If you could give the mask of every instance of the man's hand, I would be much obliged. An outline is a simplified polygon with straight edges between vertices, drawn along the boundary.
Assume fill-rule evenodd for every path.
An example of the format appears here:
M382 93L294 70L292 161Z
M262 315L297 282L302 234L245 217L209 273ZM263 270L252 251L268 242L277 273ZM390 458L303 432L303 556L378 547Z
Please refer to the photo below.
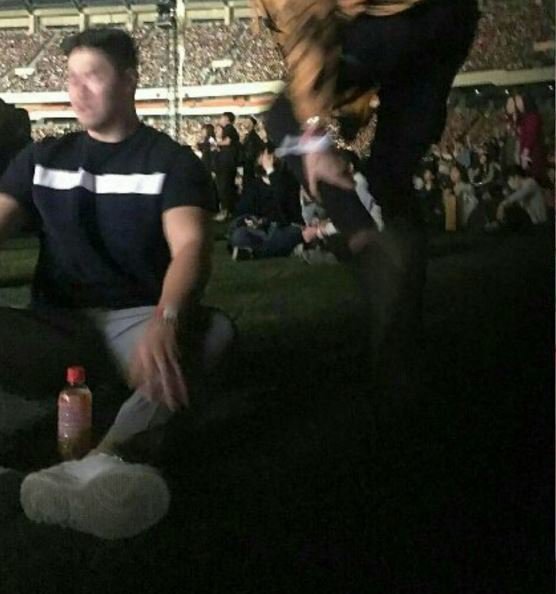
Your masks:
M350 173L348 163L338 154L330 150L324 152L310 153L303 156L303 163L309 191L312 197L318 197L318 182L321 181L334 186L347 190L353 190L355 186L352 173Z
M175 411L181 407L189 404L187 387L179 363L179 353L176 334L176 324L157 320L153 318L150 322L145 333L138 343L131 361L129 374L131 385L142 390L147 399L159 402L167 406L170 410Z

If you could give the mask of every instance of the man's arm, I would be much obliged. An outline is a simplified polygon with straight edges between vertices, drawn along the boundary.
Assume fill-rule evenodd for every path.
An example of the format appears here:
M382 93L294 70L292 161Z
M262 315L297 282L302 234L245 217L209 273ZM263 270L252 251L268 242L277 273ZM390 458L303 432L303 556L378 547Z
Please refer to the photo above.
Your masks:
M517 203L524 204L534 193L535 188L534 188L533 184L526 181L522 186L522 187L517 190L504 199L503 203L506 205Z
M182 311L189 304L190 300L207 283L210 273L212 244L210 237L208 222L208 212L198 207L184 206L170 209L163 213L163 225L166 238L171 251L172 259L164 280L161 297L159 302L161 306L169 305Z
M178 206L165 211L163 215L163 228L171 251L172 259L165 277L157 311L143 336L137 345L130 369L130 378L133 385L142 389L145 397L164 403L171 411L189 403L187 386L179 362L180 355L177 339L177 312L184 312L197 293L207 282L210 272L210 263L211 243L208 228L208 214L201 207L185 206Z
M0 193L0 246L10 237L19 230L25 220L25 213L24 209L18 201L10 195L5 193Z

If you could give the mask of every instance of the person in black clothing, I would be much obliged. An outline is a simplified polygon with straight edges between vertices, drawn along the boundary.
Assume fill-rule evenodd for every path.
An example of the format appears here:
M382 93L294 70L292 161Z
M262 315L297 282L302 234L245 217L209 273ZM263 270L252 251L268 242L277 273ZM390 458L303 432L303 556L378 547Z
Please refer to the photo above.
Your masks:
M221 205L221 212L218 218L225 220L234 209L237 198L237 191L235 181L239 155L240 145L239 134L234 126L235 116L230 112L225 112L221 117L219 122L222 129L221 137L217 138L218 148L219 150L215 169L218 194Z
M276 157L272 145L264 145L256 157L255 176L251 183L245 187L243 194L234 212L235 217L250 214L267 218L279 224L288 224L293 223L302 224L301 207L299 196L299 192L291 181L291 176L280 161Z
M215 130L213 124L205 124L202 129L202 135L201 139L197 144L197 148L201 153L201 160L209 172L214 172L214 152L216 151L217 145L215 135Z
M422 209L422 215L424 222L428 229L436 231L440 231L443 227L444 216L442 202L442 192L436 181L434 173L430 165L424 168L422 175L423 186L417 190L417 198Z
M249 253L250 257L262 258L288 256L297 245L311 242L316 236L316 231L310 228L302 229L303 222L299 197L299 188L295 189L291 182L291 176L276 157L272 145L266 145L256 158L255 177L246 188L234 213L235 217L230 226L229 235L229 245L232 250L234 259L238 259L238 248Z
M182 433L180 409L204 406L207 374L231 343L234 333L231 321L223 314L201 304L202 293L210 273L211 236L209 215L215 210L209 174L190 148L176 143L166 135L141 123L134 107L138 77L136 48L130 36L119 29L89 29L67 38L62 46L68 63L68 91L71 104L84 130L28 145L14 159L0 179L0 243L12 236L25 221L31 222L41 242L32 286L32 303L28 309L0 308L0 383L10 389L38 395L53 394L66 367L77 363L86 367L94 385L118 386L103 398L96 398L95 411L95 431L110 423L109 430L95 450L83 458L28 475L21 485L21 504L27 516L34 521L57 524L109 539L131 537L157 522L168 510L169 492L165 481L154 468L122 461L130 454L135 461L152 461L151 454L136 446L156 446L159 438L168 439L171 432Z
M447 98L456 74L464 62L475 35L479 14L477 0L364 1L312 2L259 0L264 18L286 58L289 70L287 89L275 102L264 121L271 141L280 148L292 172L311 194L320 196L325 209L344 238L351 256L351 266L360 284L368 313L369 352L373 383L372 394L378 406L388 416L394 409L401 411L395 419L409 420L408 403L417 401L417 390L422 384L423 300L427 261L426 238L411 180L428 148L441 137L447 114ZM354 125L367 125L371 109L376 109L376 132L364 173L371 193L382 208L386 230L379 232L357 195L345 161L334 147L334 135L327 135L329 119L350 119ZM390 427L380 431L383 437L394 435ZM434 68L424 69L423 64L434 64Z
M0 175L5 170L9 163L16 155L23 148L31 141L31 127L28 112L22 108L15 108L0 99Z
M253 116L248 116L246 124L248 131L242 143L243 173L243 187L246 188L249 183L255 178L255 168L257 159L265 145L265 144L258 134L256 130L258 122Z

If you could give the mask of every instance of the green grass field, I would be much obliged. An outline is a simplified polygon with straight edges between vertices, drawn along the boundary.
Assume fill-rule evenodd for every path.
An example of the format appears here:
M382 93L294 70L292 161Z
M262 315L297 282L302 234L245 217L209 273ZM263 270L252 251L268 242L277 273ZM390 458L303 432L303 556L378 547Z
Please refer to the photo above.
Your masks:
M282 359L292 357L296 347L302 350L307 343L326 345L336 343L343 330L347 330L357 308L357 291L352 278L344 268L338 265L324 265L310 266L295 257L258 261L234 262L227 251L225 241L219 240L214 243L213 272L204 300L206 304L219 307L234 319L239 329L247 362L250 367L253 359L250 354L268 348L283 351ZM37 255L37 242L30 238L19 238L10 242L0 254L0 304L22 306L29 302L29 287ZM248 371L258 377L265 372L264 360Z
M427 437L421 447L386 454L375 440L374 403L365 366L365 332L355 285L343 267L331 265L308 266L295 259L235 263L227 255L223 241L216 241L213 276L205 300L229 312L240 328L239 356L228 387L246 406L218 422L198 427L187 434L177 463L171 513L159 526L127 542L106 542L58 528L30 524L14 507L1 513L0 592L8 594L53 593L135 593L254 594L306 592L349 594L512 594L547 591L540 559L553 551L546 527L552 523L552 464L546 464L546 452L553 452L553 238L547 231L526 236L480 237L441 237L433 242L425 300L427 337L420 421ZM19 239L0 252L0 301L19 306L26 302L37 247L27 239ZM40 447L39 433L26 438L31 447Z

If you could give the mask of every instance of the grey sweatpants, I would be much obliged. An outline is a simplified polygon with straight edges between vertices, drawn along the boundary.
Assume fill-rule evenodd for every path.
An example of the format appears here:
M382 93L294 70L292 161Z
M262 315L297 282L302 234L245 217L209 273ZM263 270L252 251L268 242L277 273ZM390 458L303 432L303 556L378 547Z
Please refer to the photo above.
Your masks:
M143 334L155 308L151 305L126 309L112 310L89 309L85 310L69 310L49 307L35 310L22 310L10 308L0 308L0 384L27 395L29 391L34 395L48 391L51 398L62 387L65 368L73 364L84 365L92 381L101 381L111 374L119 374L121 378L126 376L129 363L137 342ZM185 349L190 349L183 358L194 363L197 376L212 373L233 343L235 331L230 319L218 310L199 308L203 319L201 324L192 323ZM123 443L134 435L164 424L173 414L164 404L147 400L139 388L123 402L102 444Z

